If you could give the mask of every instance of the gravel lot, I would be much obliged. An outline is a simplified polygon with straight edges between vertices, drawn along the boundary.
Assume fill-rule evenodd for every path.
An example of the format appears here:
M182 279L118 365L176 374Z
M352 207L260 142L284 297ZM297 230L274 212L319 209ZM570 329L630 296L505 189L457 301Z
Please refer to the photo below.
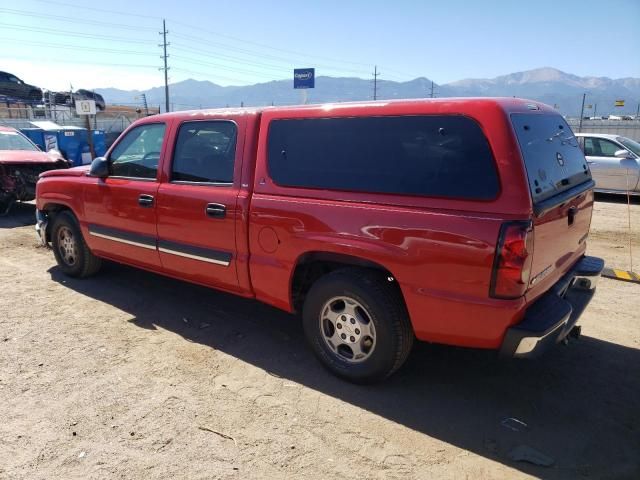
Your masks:
M419 344L404 368L385 384L365 388L344 383L324 371L306 348L298 319L263 305L115 264L108 264L100 275L83 281L62 277L50 252L37 246L33 230L33 205L19 205L11 216L0 219L0 478L25 479L327 478L493 478L640 478L640 285L602 279L596 296L583 318L583 337L535 361L503 361L491 352ZM625 202L609 197L596 202L589 250L614 267L629 268ZM510 460L510 451L521 444L554 459L554 466L546 467ZM640 271L640 203L635 201L633 212L635 271Z

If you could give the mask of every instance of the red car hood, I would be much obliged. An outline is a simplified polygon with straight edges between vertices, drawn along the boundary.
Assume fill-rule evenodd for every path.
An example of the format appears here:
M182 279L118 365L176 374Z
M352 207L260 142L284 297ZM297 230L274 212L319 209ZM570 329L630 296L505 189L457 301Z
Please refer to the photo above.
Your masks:
M53 164L60 161L65 161L59 154L40 152L42 151L14 150L0 150L0 164Z
M84 176L88 173L90 169L90 165L84 165L65 169L49 170L41 173L39 176L41 178L45 177L62 176Z

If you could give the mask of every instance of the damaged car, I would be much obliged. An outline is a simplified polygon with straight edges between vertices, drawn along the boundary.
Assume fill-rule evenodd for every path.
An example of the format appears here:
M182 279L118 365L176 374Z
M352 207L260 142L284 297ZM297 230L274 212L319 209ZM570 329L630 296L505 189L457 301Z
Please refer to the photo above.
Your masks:
M16 201L29 201L35 199L35 189L40 173L51 169L70 168L69 162L63 158L62 154L55 150L44 152L20 132L12 128L0 126L0 216L7 214Z

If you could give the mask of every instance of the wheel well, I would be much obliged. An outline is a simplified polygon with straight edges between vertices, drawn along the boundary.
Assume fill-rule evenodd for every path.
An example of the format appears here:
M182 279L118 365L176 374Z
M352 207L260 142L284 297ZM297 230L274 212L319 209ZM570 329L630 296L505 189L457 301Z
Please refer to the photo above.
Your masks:
M47 241L51 241L51 230L55 216L61 212L65 211L69 211L73 216L77 218L71 208L65 205L53 203L49 203L44 206L43 211L46 212L48 219L46 230L46 237Z
M305 298L312 285L321 277L333 271L345 268L354 267L370 270L375 270L379 272L397 285L395 278L391 272L383 266L375 262L357 257L346 255L327 252L310 252L301 256L298 260L292 277L291 288L291 300L294 312L300 312L304 303Z

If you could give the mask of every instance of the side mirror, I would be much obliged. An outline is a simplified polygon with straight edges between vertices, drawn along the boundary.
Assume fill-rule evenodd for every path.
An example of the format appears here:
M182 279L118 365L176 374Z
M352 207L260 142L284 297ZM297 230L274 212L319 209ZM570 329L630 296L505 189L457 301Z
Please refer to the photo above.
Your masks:
M109 174L109 164L108 160L104 157L96 157L91 164L89 175L95 177L102 178L106 178Z
M625 159L631 159L632 157L630 153L626 150L624 149L620 149L615 152L614 155L616 158Z

